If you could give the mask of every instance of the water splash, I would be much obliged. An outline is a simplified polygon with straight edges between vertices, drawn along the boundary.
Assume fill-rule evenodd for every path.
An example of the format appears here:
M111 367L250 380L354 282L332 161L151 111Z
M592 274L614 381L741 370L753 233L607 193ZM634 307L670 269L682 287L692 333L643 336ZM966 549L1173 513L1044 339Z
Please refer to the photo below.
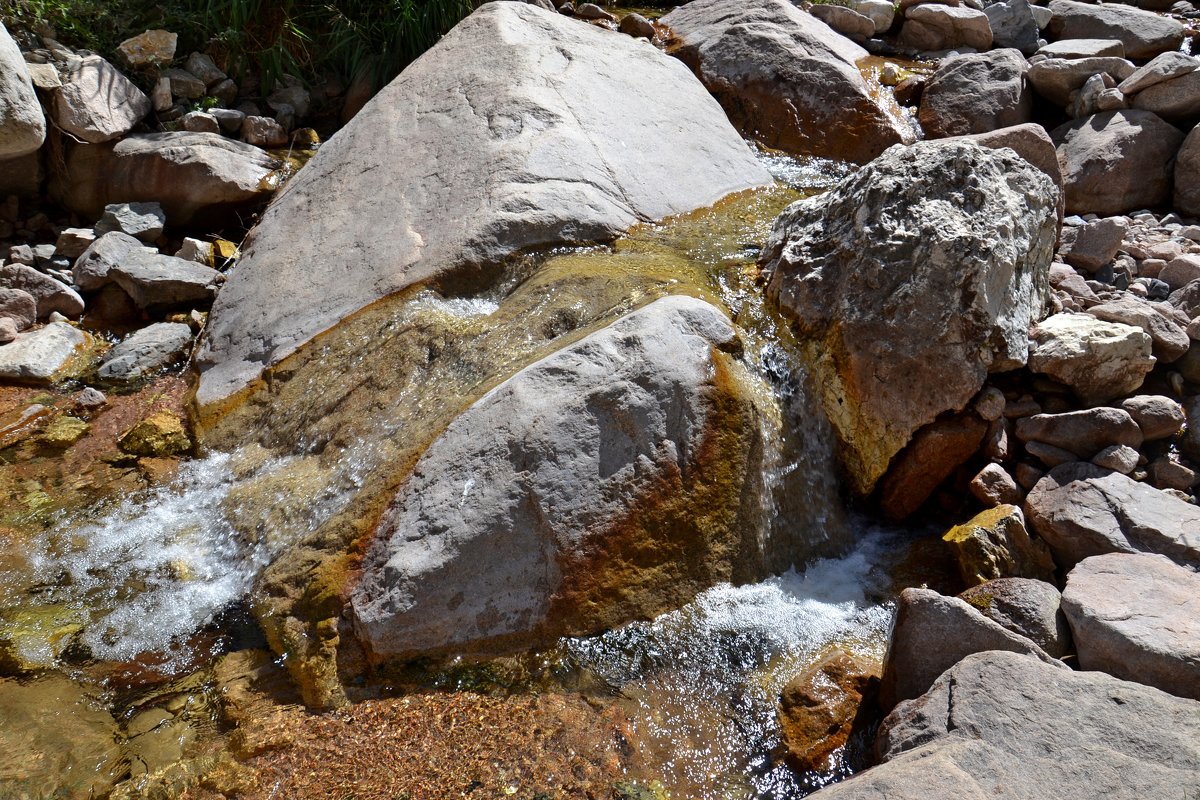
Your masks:
M836 643L882 659L892 612L886 602L891 581L883 567L892 548L892 535L875 529L846 558L817 560L802 572L793 571L751 586L716 586L680 610L646 623L636 623L594 638L567 640L562 644L580 668L630 702L635 746L673 796L718 800L734 797L769 800L797 797L812 791L823 781L819 776L798 776L773 757L781 742L774 704L785 683L827 646Z

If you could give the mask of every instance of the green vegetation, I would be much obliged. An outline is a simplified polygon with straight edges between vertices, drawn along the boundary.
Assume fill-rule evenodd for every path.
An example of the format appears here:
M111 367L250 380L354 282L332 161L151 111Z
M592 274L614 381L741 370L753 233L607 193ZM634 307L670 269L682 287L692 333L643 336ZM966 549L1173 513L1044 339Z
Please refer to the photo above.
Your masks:
M150 28L164 28L180 34L179 55L196 50L209 52L235 76L247 69L257 70L267 88L283 74L294 74L313 82L328 74L348 85L358 77L368 78L380 86L422 53L475 6L474 0L284 0L277 2L258 0L176 0L167 3L150 0L0 0L0 15L10 27L23 26L35 31L38 23L49 23L64 43L113 57L119 42Z

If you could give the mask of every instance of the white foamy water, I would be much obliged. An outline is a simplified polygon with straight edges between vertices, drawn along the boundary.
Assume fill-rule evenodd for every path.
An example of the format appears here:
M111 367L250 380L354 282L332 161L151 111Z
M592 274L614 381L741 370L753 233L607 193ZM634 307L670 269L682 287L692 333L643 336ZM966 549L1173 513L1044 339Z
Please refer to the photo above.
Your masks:
M124 662L152 653L167 671L191 656L186 640L249 592L256 578L283 543L270 537L251 542L232 528L223 507L235 482L234 455L219 453L182 464L172 482L129 498L98 515L93 521L70 523L23 544L23 555L7 573L0 571L0 602L32 615L50 613L82 622L83 628L76 638L96 660ZM55 661L51 646L35 637L26 637L22 655L51 667ZM313 525L339 506L328 498L312 498ZM287 465L292 459L270 459L252 473L260 477Z
M765 150L754 144L758 160L777 181L799 191L806 192L821 191L827 189L849 174L855 169L855 165L828 159L813 157L797 157L778 151Z
M634 746L656 770L672 795L701 800L798 797L816 788L821 778L798 776L774 758L781 740L774 706L783 685L828 645L836 643L882 658L892 614L886 599L890 582L883 567L889 547L887 534L873 531L848 557L817 561L801 572L793 571L751 586L715 586L681 609L647 623L637 623L595 638L568 640L564 645L581 667L633 703Z

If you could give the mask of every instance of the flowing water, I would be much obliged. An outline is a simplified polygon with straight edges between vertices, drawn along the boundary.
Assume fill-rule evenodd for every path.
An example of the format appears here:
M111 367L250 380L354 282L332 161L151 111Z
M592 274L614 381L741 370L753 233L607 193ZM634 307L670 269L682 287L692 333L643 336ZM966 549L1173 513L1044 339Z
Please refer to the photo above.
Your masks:
M712 588L681 610L596 637L561 644L580 681L607 688L627 703L640 744L639 757L677 798L798 797L833 776L796 776L778 761L779 733L773 706L783 684L827 645L838 643L881 658L889 619L888 538L861 519L847 520L832 467L833 435L808 398L803 371L782 322L765 308L754 262L772 221L788 201L824 188L846 173L842 165L764 153L761 157L780 184L659 225L646 225L612 246L562 252L516 265L508 278L467 296L427 288L371 309L313 347L272 391L271 405L258 404L243 430L259 431L256 442L231 436L224 449L186 463L172 481L140 494L101 504L86 515L65 515L52 528L14 544L0 559L0 641L26 670L60 669L96 692L118 721L130 718L138 685L180 679L247 636L242 605L298 543L369 517L364 494L386 498L415 456L459 411L518 368L664 293L692 292L726 307L743 332L748 360L764 393L764 441L774 443L764 478L764 539L775 543L778 568L823 554L826 558L755 585Z

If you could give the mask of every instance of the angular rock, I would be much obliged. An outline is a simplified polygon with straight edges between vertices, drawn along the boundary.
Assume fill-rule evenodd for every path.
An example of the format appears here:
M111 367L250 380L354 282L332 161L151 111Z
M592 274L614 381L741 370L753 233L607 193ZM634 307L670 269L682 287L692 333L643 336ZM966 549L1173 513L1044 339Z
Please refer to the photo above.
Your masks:
M870 717L866 712L877 696L879 664L835 646L814 664L789 682L782 691L779 703L779 720L788 761L796 770L807 771L825 769L834 752L848 745L853 736L866 734Z
M1070 387L1086 403L1105 402L1131 393L1141 386L1145 376L1153 369L1156 360L1152 354L1152 338L1141 329L1125 324L1101 321L1089 314L1061 313L1052 316L1037 324L1030 333L1032 340L1028 363L1031 371L1047 375Z
M217 118L213 114L197 111L186 113L179 121L183 129L187 131L203 133L212 133L217 134L221 133L221 126Z
M983 421L971 414L963 414L950 419L936 421L917 432L909 446L894 459L880 486L880 505L886 516L893 520L904 519L916 512L945 479L979 450L988 427Z
M1125 475L1130 474L1138 465L1141 457L1138 451L1126 445L1113 445L1102 450L1091 459L1091 463L1103 468L1115 471Z
M983 133L1028 122L1032 111L1032 96L1025 83L1026 60L1016 49L998 49L990 52L953 57L943 61L928 82L922 96L918 117L928 137L932 138Z
M992 45L992 33L987 15L974 9L933 4L924 4L906 9L904 23L898 40L899 46L925 51L937 51L965 47L981 51L988 50Z
M1200 700L1200 574L1179 566L1164 556L1147 554L1111 554L1092 557L1080 562L1068 576L1062 604L1073 633L1081 669L1103 671L1119 678L1152 686L1178 696Z
M1184 430L1185 413L1182 406L1170 398L1163 396L1142 395L1129 398L1122 402L1122 406L1133 416L1143 430L1148 441L1171 438Z
M1064 205L1064 197L1061 192L1063 188L1063 177L1054 144L1046 130L1040 125L1033 122L964 137L983 147L994 149L1008 147L1050 177L1060 191L1058 206L1059 217L1061 218Z
M686 62L719 101L739 129L769 146L791 152L865 163L893 144L911 142L916 138L897 110L886 107L862 76L856 64L867 52L785 0L694 0L662 18L675 34L672 54Z
M1034 532L1048 542L1060 568L1068 570L1087 557L1108 553L1156 552L1184 565L1200 566L1200 508L1115 472L1110 472L1090 464L1073 463L1053 468L1030 492L1025 505L1026 517Z
M72 275L75 285L85 292L95 291L110 283L112 279L109 274L113 267L126 262L146 252L143 244L129 235L119 232L111 232L96 239L78 258L72 268Z
M933 590L909 588L900 594L880 688L880 705L887 712L898 703L916 698L928 691L942 674L968 655L995 650L1009 651L1035 658L1069 673L1067 666L1049 656L1030 640L1010 631L988 618L959 598L943 596Z
M163 234L166 221L166 214L158 203L143 203L135 202L106 205L103 215L94 228L95 232L98 236L107 233L117 231L144 241L153 242Z
M1091 57L1082 59L1051 58L1031 64L1025 76L1036 92L1058 106L1065 107L1070 102L1071 94L1081 89L1087 80L1095 74L1108 74L1119 81L1133 73L1135 68L1131 62L1119 57Z
M173 68L162 71L162 77L169 80L172 97L187 100L197 100L205 95L207 87L205 83L196 76L184 69Z
M1161 82L1185 75L1200 68L1200 61L1184 53L1171 51L1160 54L1122 81L1118 87L1123 94L1132 95Z
M21 52L4 25L0 22L0 162L28 155L37 151L45 140L46 124L41 105L37 98L33 83Z
M1026 55L1031 55L1038 51L1040 39L1040 32L1028 0L1008 0L1008 2L998 2L987 6L983 9L988 19L993 38L992 46L999 48L1014 48Z
M875 34L881 34L887 32L893 25L895 18L895 6L887 0L859 0L854 5L855 11L872 19L875 27Z
M1089 273L1094 273L1111 263L1124 240L1129 225L1120 217L1100 219L1064 230L1059 252L1067 263Z
M517 373L456 418L425 452L383 516L351 599L355 632L376 659L454 650L499 650L605 629L675 607L718 581L744 581L755 569L757 543L743 519L747 470L754 470L757 413L726 351L738 345L734 329L722 312L698 299L677 296L660 299Z
M999 463L991 463L980 470L972 480L969 487L972 494L980 503L988 507L994 507L1005 504L1018 505L1023 499L1023 494L1013 477Z
M1066 189L1066 213L1094 213L1107 216L1165 203L1171 192L1170 167L1183 139L1179 130L1150 112L1135 110L1124 110L1098 114L1063 125L1051 132L1062 164Z
M1032 641L1054 658L1061 658L1071 652L1071 631L1061 606L1062 596L1053 583L1025 578L999 578L966 590L958 596L986 616L1007 629Z
M1186 330L1153 305L1127 294L1118 299L1109 301L1090 307L1087 312L1101 320L1125 324L1139 328L1152 337L1152 353L1161 363L1172 363L1187 352L1191 342Z
M963 409L979 390L989 370L1011 369L1027 358L1029 323L1039 315L1048 290L1047 273L1057 229L1057 192L1049 177L1007 150L987 150L962 140L945 140L892 149L825 194L792 204L776 222L763 254L768 296L790 318L813 360L822 399L842 445L842 454L855 490L867 494L914 432L946 411Z
M181 455L189 452L192 448L191 439L183 422L178 416L167 410L160 410L141 420L118 438L118 445L122 450L133 455L155 457Z
M184 68L192 75L198 78L208 88L214 87L227 79L228 75L217 66L211 57L202 53L194 52L188 55Z
M18 288L0 287L0 319L6 319L11 320L17 333L32 326L37 321L37 307L36 300L30 293Z
M1111 56L1122 59L1126 58L1124 44L1118 39L1084 39L1072 38L1046 44L1038 49L1036 54L1049 58L1068 59L1076 59Z
M266 203L278 186L281 163L261 149L211 133L174 132L170 133L132 135L111 146L69 148L65 177L51 183L51 192L70 210L97 219L109 203L156 202L161 205L171 226L225 220Z
M1174 206L1177 212L1188 217L1200 217L1200 131L1200 125L1191 129L1178 151L1174 167L1174 189L1173 196Z
M1072 796L1092 800L1139 800L1146 797L1187 798L1180 790L1200 782L1200 704L1100 673L1062 671L1023 655L991 652L968 656L943 675L923 698L897 708L883 723L875 748L885 763L811 795L818 800L959 800L966 798L1006 798L1026 800L1060 800L1067 786Z
M213 310L197 362L201 373L196 399L201 408L229 398L309 340L365 306L408 287L490 267L523 250L612 238L634 224L706 206L729 193L769 183L770 177L706 91L680 63L643 44L522 3L486 3L445 36L332 138L289 184L252 233ZM284 290L290 302L275 302Z
M92 245L97 237L93 230L89 228L66 228L59 235L55 245L55 255L72 259L76 259Z
M1126 445L1136 449L1143 444L1143 435L1141 430L1130 415L1122 409L1101 407L1057 414L1041 414L1017 420L1016 436L1023 441L1038 441L1069 451L1085 461L1110 445Z
M117 51L129 66L136 69L145 67L162 66L169 64L174 60L178 37L175 33L160 29L143 32L120 43L117 47Z
M89 55L72 64L62 86L54 93L53 104L54 123L83 142L94 143L106 142L129 133L151 110L151 103L148 97L106 60L96 55Z
M192 332L189 325L177 323L155 323L132 334L110 350L103 359L97 373L101 380L112 383L126 383L140 380L184 358L192 341Z
M89 337L69 324L61 322L53 322L42 328L22 334L17 340L0 347L0 379L19 383L48 384L73 376L75 371L73 361L79 350L89 342Z
M971 586L997 579L1018 577L1049 581L1054 581L1055 565L1046 543L1028 533L1021 510L1014 505L1004 504L980 513L966 523L956 526L942 537L955 556L964 584Z
M1047 32L1056 39L1118 39L1125 45L1125 57L1132 59L1150 59L1163 52L1179 50L1186 30L1182 24L1171 18L1117 4L1093 5L1073 0L1051 0L1048 6L1054 15Z
M286 146L288 141L287 130L274 119L268 117L249 115L244 119L240 128L242 141L250 145L263 148L280 148Z
M72 289L55 279L31 267L18 264L11 264L0 268L0 287L11 289L18 289L26 292L34 298L37 308L37 317L41 320L47 319L52 313L57 312L68 317L77 317L84 312L84 304L82 298Z
M1188 501L1187 494L1197 482L1197 474L1192 468L1181 462L1177 454L1169 453L1153 460L1146 468L1148 479L1152 486L1165 490L1175 490L1184 494L1179 498Z
M1193 281L1200 280L1200 255L1190 254L1183 254L1173 259L1164 266L1156 277L1167 284L1172 291L1178 291Z
M1133 108L1148 111L1174 123L1193 119L1200 115L1200 72L1193 71L1178 77L1156 83L1133 96L1130 104Z
M113 266L108 276L129 295L139 307L163 306L212 301L222 274L209 267L170 256L144 254L140 253Z

